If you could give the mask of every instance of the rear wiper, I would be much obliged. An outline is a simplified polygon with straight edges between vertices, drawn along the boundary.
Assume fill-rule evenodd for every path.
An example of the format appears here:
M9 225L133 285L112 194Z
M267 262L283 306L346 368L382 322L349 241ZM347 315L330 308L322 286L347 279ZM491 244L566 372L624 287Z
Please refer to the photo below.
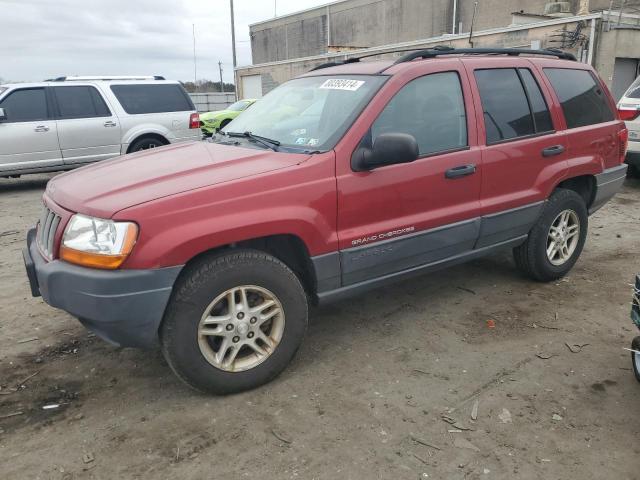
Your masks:
M242 137L249 138L273 150L277 152L281 143L277 140L272 139L258 135L255 135L249 131L242 132L244 133L236 132L223 132L226 136L233 137Z

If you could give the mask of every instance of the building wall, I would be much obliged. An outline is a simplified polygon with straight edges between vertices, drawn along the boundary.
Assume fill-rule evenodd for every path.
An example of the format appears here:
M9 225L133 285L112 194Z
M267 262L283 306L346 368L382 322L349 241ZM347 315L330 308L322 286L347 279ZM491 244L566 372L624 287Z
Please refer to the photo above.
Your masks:
M327 53L329 46L365 48L429 38L452 32L454 0L346 0L292 15L277 18L250 26L250 30L253 64L257 64L316 55ZM512 12L542 14L549 0L478 0L478 8L474 24L475 31L507 26L512 23ZM474 0L457 0L456 25L462 24L462 32L469 32L474 10ZM610 0L590 0L590 11L597 11L609 8ZM572 13L577 11L579 0L571 0ZM625 5L640 4L640 0L628 0Z
M475 47L529 47L534 40L540 41L541 47L557 47L555 35L561 30L574 31L578 24L577 20L561 24L549 25L522 25L504 29L498 32L492 30L476 31L473 40ZM336 58L340 60L364 53L360 52L344 52L338 56L331 56L325 55L253 66L243 67L238 70L240 93L242 98L242 86L241 77L247 75L262 75L262 93L265 94L280 84L310 70L316 66ZM409 43L411 48L419 49L437 45L448 45L460 48L469 47L468 36L464 35L437 37ZM586 44L577 44L570 48L563 48L579 57L586 48ZM372 57L371 60L398 57L402 53L382 53L378 56ZM381 47L381 51L397 49L398 45L390 45L386 47ZM581 32L588 37L589 29L587 24ZM637 39L640 40L640 30L637 30ZM603 58L603 64L607 63L607 59ZM407 48L407 43L401 46Z
M346 1L314 9L294 15L279 18L250 26L250 33L253 63L256 64L322 54L327 52L329 46L366 48L405 41L437 36L451 31L452 0L346 0Z

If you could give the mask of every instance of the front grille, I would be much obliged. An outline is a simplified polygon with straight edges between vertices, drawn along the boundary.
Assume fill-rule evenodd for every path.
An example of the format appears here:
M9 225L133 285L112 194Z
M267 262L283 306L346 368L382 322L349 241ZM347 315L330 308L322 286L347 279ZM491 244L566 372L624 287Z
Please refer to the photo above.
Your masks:
M53 258L54 241L56 232L62 218L46 206L45 206L39 222L37 233L37 242L42 253L49 259Z

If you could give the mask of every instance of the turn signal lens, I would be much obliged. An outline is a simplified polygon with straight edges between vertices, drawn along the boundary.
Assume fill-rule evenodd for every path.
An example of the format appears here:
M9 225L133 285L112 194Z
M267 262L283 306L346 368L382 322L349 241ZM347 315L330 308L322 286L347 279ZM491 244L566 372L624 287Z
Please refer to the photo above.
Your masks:
M627 107L624 105L620 105L618 109L618 113L621 120L626 121L631 121L635 119L640 116L640 107L633 106L631 107Z
M620 160L620 163L623 163L625 160L626 152L628 144L628 129L624 128L618 132L618 140Z
M68 262L88 267L106 269L116 269L123 263L131 252L138 236L138 228L136 224L131 222L115 222L111 220L100 219L77 214L72 217L65 230L60 249L60 258Z
M199 113L192 113L190 116L189 129L199 129L201 124L200 121Z

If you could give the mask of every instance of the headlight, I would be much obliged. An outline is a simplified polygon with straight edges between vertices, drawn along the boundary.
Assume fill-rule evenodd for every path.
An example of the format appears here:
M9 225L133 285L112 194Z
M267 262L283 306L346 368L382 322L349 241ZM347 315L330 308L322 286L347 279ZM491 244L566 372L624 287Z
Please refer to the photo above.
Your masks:
M63 235L60 251L60 258L71 263L89 267L108 269L114 269L119 267L129 255L136 241L138 234L138 228L136 224L131 222L118 222L76 214L70 220Z

